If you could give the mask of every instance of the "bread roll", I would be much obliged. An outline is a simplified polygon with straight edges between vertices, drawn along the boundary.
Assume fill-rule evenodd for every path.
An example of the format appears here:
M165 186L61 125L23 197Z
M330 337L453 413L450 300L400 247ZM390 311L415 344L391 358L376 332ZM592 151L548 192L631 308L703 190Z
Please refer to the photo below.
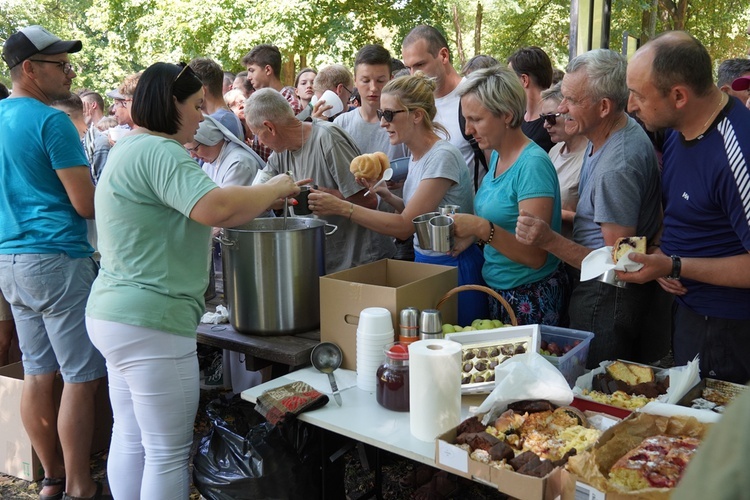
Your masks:
M350 164L350 171L354 174L356 179L364 178L372 181L376 181L380 179L384 170L389 167L389 161L387 155L381 152L371 154L365 154L355 157Z

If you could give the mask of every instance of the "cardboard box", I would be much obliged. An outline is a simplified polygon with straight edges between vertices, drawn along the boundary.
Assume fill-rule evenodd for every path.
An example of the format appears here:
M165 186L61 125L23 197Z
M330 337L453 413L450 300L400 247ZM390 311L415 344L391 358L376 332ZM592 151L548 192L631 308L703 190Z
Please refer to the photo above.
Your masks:
M589 463L588 457L619 433L626 433L645 438L656 434L683 435L681 424L674 428L669 424L648 424L659 420L663 422L671 422L673 418L685 419L689 417L695 418L698 423L689 424L688 436L696 432L702 437L715 419L706 412L699 412L675 405L660 404L655 406L655 410L652 414L649 407L644 407L643 412L635 412L625 419L605 431L592 449L570 459L567 470L562 474L562 499L592 500L667 500L671 495L672 490L664 488L654 488L632 492L604 491L600 484L593 485L588 481L575 473L576 469L570 463L580 460L585 464ZM606 480L606 476L597 467L593 466L597 470L587 469L596 477L594 483ZM667 411L662 413L658 410L668 409Z
M356 370L356 333L359 315L362 310L369 307L383 307L391 312L394 328L394 341L398 336L398 316L401 309L412 306L421 310L435 308L439 300L449 291L457 286L458 272L457 267L427 264L387 259L320 277L320 321L321 341L335 342L343 351L342 369ZM456 323L456 298L455 294L441 308L443 323Z
M15 363L0 368L0 400L3 404L0 408L0 472L28 481L34 481L44 477L44 471L21 421L20 405L24 374L21 363ZM100 383L96 396L96 419L91 451L95 453L108 448L111 436L112 422L112 413L108 395L107 379L105 377ZM63 386L62 380L58 374L54 389L58 407Z
M560 466L543 478L538 478L503 469L499 469L478 461L471 459L467 451L453 444L456 438L456 427L439 436L436 441L436 451L435 460L438 467L460 476L487 484L512 497L522 500L550 500L560 497L562 490L562 474L563 470Z

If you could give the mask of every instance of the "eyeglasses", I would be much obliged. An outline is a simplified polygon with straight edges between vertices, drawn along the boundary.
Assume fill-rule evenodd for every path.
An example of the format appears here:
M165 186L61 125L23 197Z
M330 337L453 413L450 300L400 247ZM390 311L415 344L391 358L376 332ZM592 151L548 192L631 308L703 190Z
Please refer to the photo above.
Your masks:
M385 119L386 122L391 123L394 118L394 114L405 112L408 111L403 109L399 110L385 110L377 109L376 112L379 120Z
M548 125L552 126L556 125L557 117L561 116L561 113L557 112L558 113L543 113L539 115Z
M197 151L203 144L196 142L194 143L196 144L194 147L190 148L191 147L186 148L188 152L193 153L197 152Z
M116 100L115 101L115 107L127 108L127 102L132 102L132 99L118 99Z
M68 75L74 68L72 64L68 62L60 61L45 60L35 59L28 59L33 62L53 64L57 65L63 71L64 75Z

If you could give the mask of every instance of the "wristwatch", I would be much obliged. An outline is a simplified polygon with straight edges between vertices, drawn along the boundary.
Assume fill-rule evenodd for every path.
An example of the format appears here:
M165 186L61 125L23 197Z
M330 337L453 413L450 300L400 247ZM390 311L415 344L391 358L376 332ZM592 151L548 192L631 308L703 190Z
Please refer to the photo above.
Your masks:
M671 255L672 265L672 270L668 278L673 279L679 279L681 274L681 258L676 255Z

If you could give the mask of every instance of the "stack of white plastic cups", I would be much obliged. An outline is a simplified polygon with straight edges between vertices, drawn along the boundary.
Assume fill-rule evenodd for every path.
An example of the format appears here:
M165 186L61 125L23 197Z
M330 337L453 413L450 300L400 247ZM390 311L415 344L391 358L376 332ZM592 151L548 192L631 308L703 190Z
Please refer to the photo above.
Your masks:
M376 371L384 360L384 347L394 341L394 330L391 312L385 308L373 307L362 310L359 320L356 337L356 357L357 385L360 389L368 391L375 391L377 383Z

